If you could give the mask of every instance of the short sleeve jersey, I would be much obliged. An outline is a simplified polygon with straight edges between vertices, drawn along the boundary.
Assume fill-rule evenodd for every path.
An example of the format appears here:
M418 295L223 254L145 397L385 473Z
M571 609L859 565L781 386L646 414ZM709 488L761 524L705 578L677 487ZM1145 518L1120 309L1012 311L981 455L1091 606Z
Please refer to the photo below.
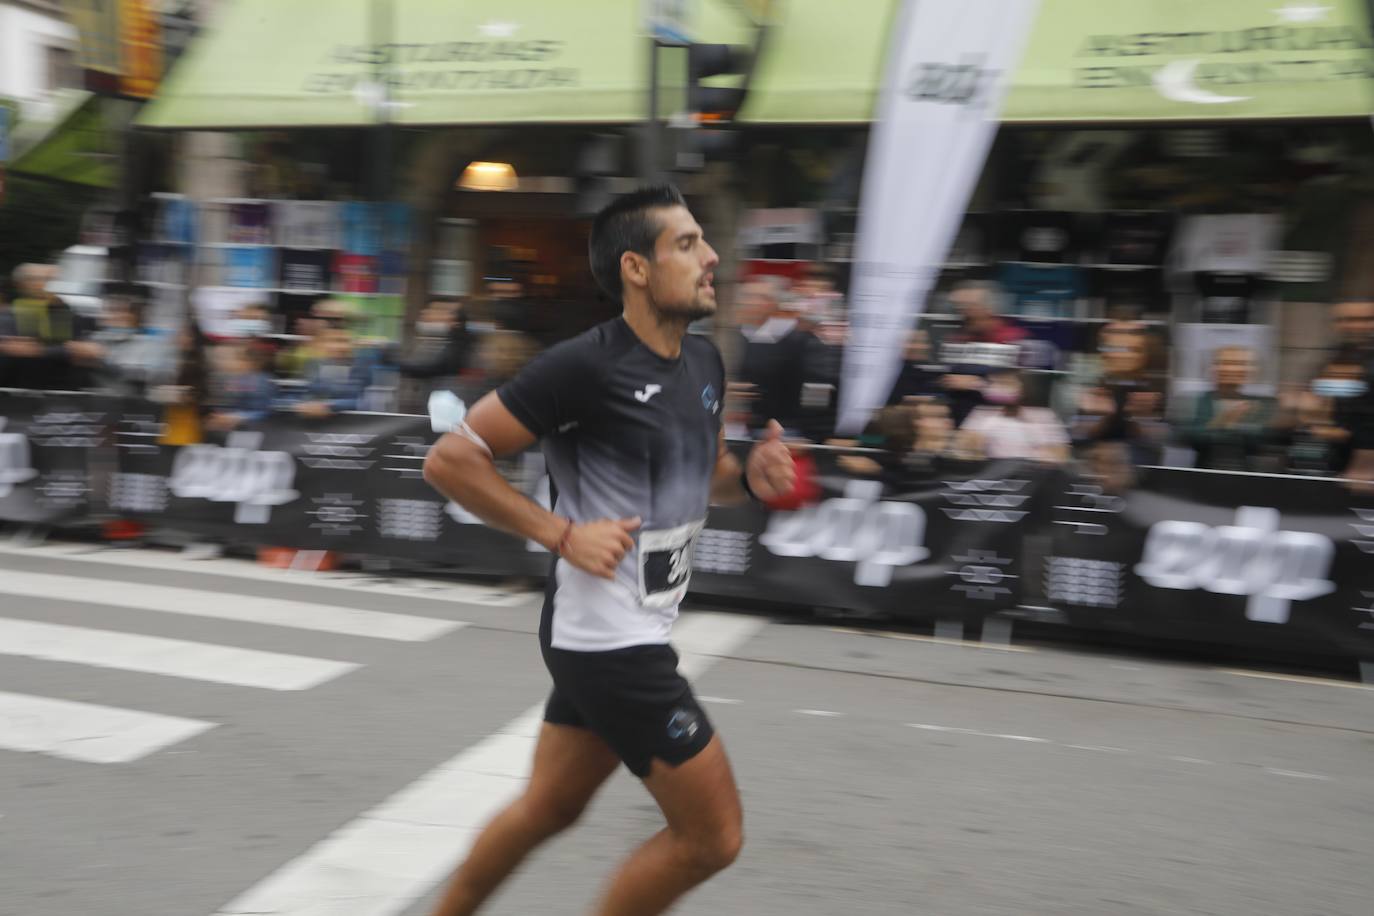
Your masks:
M559 559L544 610L543 637L552 648L587 652L666 643L690 578L692 550L705 519L716 461L725 375L721 355L709 340L688 334L678 358L668 360L649 349L620 317L552 348L530 363L518 376L497 391L502 403L542 444L556 496L555 512L577 523L640 517L635 549L623 559L613 581L594 577Z

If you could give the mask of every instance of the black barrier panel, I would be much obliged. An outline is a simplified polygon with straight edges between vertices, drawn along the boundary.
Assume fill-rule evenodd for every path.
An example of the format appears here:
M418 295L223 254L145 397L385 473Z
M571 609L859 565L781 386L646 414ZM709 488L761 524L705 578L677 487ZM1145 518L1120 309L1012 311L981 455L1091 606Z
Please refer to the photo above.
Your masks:
M549 554L486 527L454 504L447 503L422 480L422 464L434 437L425 417L352 413L315 421L284 415L274 416L203 444L175 447L159 444L161 422L156 412L125 412L114 432L120 463L111 485L111 508L125 516L158 523L222 541L336 551L437 563L481 573L543 575ZM502 465L509 479L536 496L543 458L533 453Z
M822 501L794 513L770 513L758 505L713 510L696 546L692 593L846 610L914 621L953 618L969 621L1029 604L1061 609L1077 628L1129 630L1163 637L1332 652L1374 659L1374 498L1357 495L1338 481L1148 468L1128 494L1108 493L1099 483L1032 462L890 468L867 479L826 450L815 450ZM434 492L422 479L422 463L435 438L425 417L350 413L319 421L280 415L202 445L169 447L157 405L78 395L0 391L0 523L67 525L107 512L229 543L326 550L433 563L464 573L499 576L546 574L550 557L541 549L490 529ZM531 452L502 463L502 471L522 492L548 505L548 484L541 455Z
M834 453L818 452L814 455L824 496L817 505L792 512L771 513L760 506L713 510L695 551L694 594L760 598L807 607L834 608L910 620L953 618L972 620L1018 606L1023 600L1022 544L1026 537L1048 530L1047 498L1059 473L1051 467L1030 462L952 463L893 479L867 479L843 472Z
M1066 484L1054 506L1055 544L1043 567L1045 592L1051 604L1066 610L1073 625L1093 629L1111 628L1151 635L1241 645L1340 652L1366 658L1374 657L1374 501L1338 481L1160 468L1145 470L1132 490L1122 494L1107 493L1098 483L1081 478Z
M70 524L89 518L95 511L93 500L96 482L105 476L101 460L108 461L108 430L119 402L107 398L77 393L0 391L0 521L43 526Z

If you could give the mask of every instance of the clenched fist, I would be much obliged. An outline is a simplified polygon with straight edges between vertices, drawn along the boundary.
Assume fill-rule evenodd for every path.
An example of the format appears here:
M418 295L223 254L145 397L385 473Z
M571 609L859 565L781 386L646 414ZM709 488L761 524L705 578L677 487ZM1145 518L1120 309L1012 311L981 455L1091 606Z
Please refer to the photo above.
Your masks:
M634 548L634 540L631 533L639 529L642 520L635 518L598 521L571 527L562 541L560 556L575 567L594 576L613 580L617 568L626 555Z
M755 445L747 458L745 472L750 488L758 499L766 503L785 498L791 494L797 482L796 466L790 451L782 441L783 429L775 419L768 424L763 436Z

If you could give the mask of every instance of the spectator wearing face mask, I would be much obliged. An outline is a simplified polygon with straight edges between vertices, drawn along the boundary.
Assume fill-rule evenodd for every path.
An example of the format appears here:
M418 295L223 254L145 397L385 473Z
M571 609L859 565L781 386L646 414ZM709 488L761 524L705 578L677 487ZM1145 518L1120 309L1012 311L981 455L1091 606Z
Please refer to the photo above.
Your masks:
M454 390L460 375L472 368L473 346L461 305L451 300L436 300L421 311L414 327L415 335L409 353L396 361L401 375L410 381L402 397L403 408L412 412L423 412L430 393L436 390Z
M1343 301L1333 309L1333 322L1347 367L1357 361L1361 371L1358 378L1324 379L1328 393L1342 392L1337 410L1342 426L1350 432L1350 459L1342 472L1344 476L1360 482L1363 491L1374 491L1374 302L1367 297Z
M1213 390L1199 396L1194 403L1191 416L1180 428L1182 442L1197 452L1196 467L1218 470L1243 471L1252 470L1252 463L1267 440L1274 413L1274 402L1270 399L1247 394L1244 389L1254 378L1254 353L1245 347L1221 347L1213 352Z
M112 295L104 304L101 317L101 327L89 340L101 348L101 360L91 369L95 385L103 393L126 397L142 396L152 387L169 382L175 372L177 356L173 339L142 327L143 300L125 295Z
M228 432L244 424L261 420L271 412L275 395L275 386L267 370L267 356L248 341L236 341L220 345L215 351L219 407L210 413L204 424L207 429L218 432Z
M984 405L974 409L960 428L958 436L961 451L991 460L1012 459L1032 460L1060 464L1069 460L1070 439L1062 423L1051 409L1023 406L1024 387L1019 371L1007 369L991 372L983 391Z
M1362 408L1368 389L1359 352L1352 348L1344 348L1327 361L1307 390L1290 399L1289 407L1293 414L1285 437L1287 470L1292 473L1314 476L1341 476L1351 464L1356 448L1356 436L1367 422Z
M236 312L230 323L230 328L235 338L240 340L253 341L266 337L272 333L273 329L270 313L265 306L258 304L244 306Z
M346 329L328 326L317 338L318 354L307 370L304 400L295 405L294 410L300 416L311 418L324 418L340 412L356 410L360 399L369 382L369 372L356 360L352 337Z

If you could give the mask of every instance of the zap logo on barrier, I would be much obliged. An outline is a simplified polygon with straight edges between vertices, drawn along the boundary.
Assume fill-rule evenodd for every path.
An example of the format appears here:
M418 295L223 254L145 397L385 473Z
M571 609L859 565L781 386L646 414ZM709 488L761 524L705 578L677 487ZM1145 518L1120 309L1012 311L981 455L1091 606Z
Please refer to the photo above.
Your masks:
M29 444L26 436L20 433L3 433L7 419L0 416L0 499L9 496L15 484L24 483L36 477L39 472L33 467Z
M1202 589L1217 594L1248 596L1246 618L1265 623L1288 623L1292 602L1310 600L1332 593L1336 587L1328 578L1335 551L1334 543L1326 536L1312 532L1279 530L1280 512L1274 508L1242 506L1237 511L1234 525L1213 527L1196 522L1170 520L1153 524L1147 536L1142 560L1135 568L1136 574L1153 587L1180 590Z
M175 497L237 504L234 521L239 524L266 524L270 519L271 508L292 502L301 495L293 488L296 469L295 461L289 453L257 450L263 438L262 433L245 431L230 434L224 447L209 445L193 445L180 449L174 462L169 488Z
M860 586L885 587L891 583L894 569L921 561L931 554L924 544L926 517L921 507L913 503L880 501L882 486L881 482L853 480L846 483L845 497L826 500L813 508L772 515L767 530L758 541L775 556L802 558L817 557L828 560L857 563L853 581Z

